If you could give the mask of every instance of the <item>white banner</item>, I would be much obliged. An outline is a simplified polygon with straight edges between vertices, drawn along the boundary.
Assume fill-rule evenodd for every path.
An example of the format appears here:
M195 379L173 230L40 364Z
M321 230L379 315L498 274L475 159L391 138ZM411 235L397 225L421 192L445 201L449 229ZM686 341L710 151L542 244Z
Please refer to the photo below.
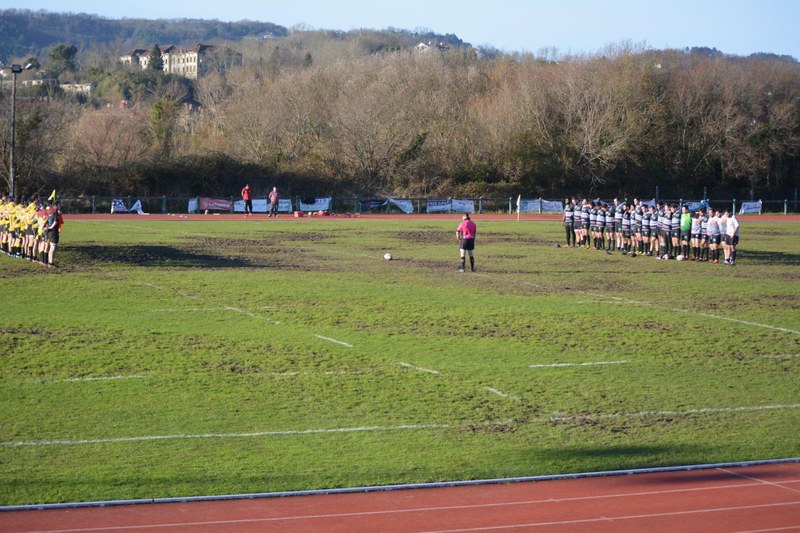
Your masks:
M538 199L518 199L519 211L521 213L557 212L560 213L563 211L563 204L559 200L554 201Z
M697 201L693 201L689 200L684 202L684 205L686 205L689 212L693 213L701 209L708 209L708 202L705 200Z
M474 200L452 199L452 210L457 212L466 213L474 213L475 211Z
M305 212L330 211L332 202L332 198L309 198L305 199L300 199L299 204L299 210ZM307 202L307 200L313 200L313 202Z
M756 202L742 202L740 209L739 214L762 214L762 201L760 200Z
M130 212L139 214L140 215L149 215L149 213L144 212L142 208L141 200L137 200L131 208L130 207Z
M443 212L447 212L451 210L452 202L451 200L427 200L427 212L430 213Z
M540 209L541 203L539 199L518 199L518 211L521 213L538 213Z
M561 201L541 200L541 208L542 212L556 212L560 213L563 211L564 207Z
M199 198L192 198L190 199L189 200L188 207L188 211L189 213L193 213L197 212L199 204Z
M129 211L122 200L118 199L113 199L111 205L111 213L128 213Z
M252 201L253 213L268 213L270 205L268 199L253 199ZM278 211L281 212L289 213L293 212L291 199L279 199L278 206ZM238 201L234 202L234 212L240 213L244 211L244 203L243 199Z
M414 212L414 207L413 202L409 200L405 200L389 198L388 201L397 207L406 214L410 214Z

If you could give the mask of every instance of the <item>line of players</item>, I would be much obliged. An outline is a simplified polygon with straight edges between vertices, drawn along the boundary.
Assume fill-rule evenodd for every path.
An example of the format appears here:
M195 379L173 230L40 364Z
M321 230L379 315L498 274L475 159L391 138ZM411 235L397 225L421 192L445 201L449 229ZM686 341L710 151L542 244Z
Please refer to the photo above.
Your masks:
M19 197L13 199L3 195L0 199L0 251L11 257L22 258L50 267L55 267L54 261L63 219L58 203L53 200L46 206L35 197L30 200Z
M720 263L720 244L724 253L723 264L734 265L739 237L739 222L734 213L728 210L700 209L692 214L687 207L659 202L654 206L643 205L637 198L626 204L615 198L611 204L595 201L567 198L565 202L563 221L565 228L567 246L590 248L590 242L595 249L610 253L615 250L635 257L636 253L663 259L673 258Z

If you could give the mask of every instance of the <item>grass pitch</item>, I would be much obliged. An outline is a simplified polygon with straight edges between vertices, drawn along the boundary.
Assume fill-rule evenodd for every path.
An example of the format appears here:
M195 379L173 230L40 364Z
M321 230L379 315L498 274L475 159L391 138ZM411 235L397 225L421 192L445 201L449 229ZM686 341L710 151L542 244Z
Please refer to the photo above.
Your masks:
M800 456L800 225L793 223L744 223L737 267L671 261L554 247L563 235L559 223L478 220L477 273L458 273L454 218L440 221L346 220L226 221L70 221L65 225L57 272L0 255L0 385L0 505L223 494L505 477Z

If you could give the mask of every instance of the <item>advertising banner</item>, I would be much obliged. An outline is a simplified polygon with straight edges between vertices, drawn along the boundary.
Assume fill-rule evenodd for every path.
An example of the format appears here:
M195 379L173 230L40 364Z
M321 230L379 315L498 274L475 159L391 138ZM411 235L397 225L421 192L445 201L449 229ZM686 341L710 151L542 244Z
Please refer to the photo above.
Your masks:
M229 200L221 199L205 198L201 197L199 200L199 210L203 211L207 210L228 211L233 211L233 202Z

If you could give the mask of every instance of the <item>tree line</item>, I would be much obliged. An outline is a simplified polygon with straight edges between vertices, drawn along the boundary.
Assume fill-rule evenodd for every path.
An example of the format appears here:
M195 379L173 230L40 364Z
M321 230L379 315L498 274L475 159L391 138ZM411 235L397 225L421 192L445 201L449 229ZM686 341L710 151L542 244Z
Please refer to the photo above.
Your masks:
M210 72L194 82L158 72L121 69L111 57L94 59L85 69L63 70L62 76L95 82L95 95L79 99L53 91L21 99L17 108L18 183L23 193L55 189L71 194L130 195L231 195L247 180L258 193L275 185L295 195L496 196L525 195L556 197L568 194L642 195L660 187L663 197L697 197L707 190L718 196L782 198L800 185L800 67L796 61L767 54L745 58L687 50L656 50L628 44L610 46L601 54L561 57L549 53L508 55L457 45L420 54L404 33L296 31L280 41L218 42L218 49L235 48L245 60L239 65L225 65L225 54L209 57ZM0 112L9 123L8 89L4 88ZM3 127L0 136L7 160L10 127Z

